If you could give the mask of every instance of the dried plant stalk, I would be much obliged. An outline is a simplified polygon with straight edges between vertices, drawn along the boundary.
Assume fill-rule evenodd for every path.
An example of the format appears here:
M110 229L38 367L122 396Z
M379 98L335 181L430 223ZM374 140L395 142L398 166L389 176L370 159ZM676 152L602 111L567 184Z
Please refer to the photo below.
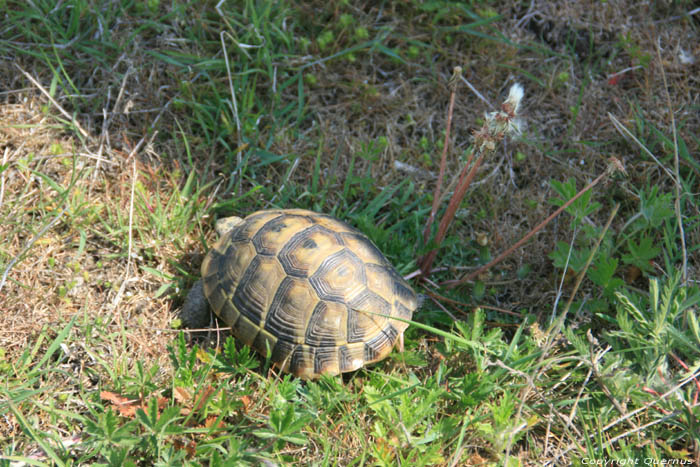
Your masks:
M519 132L519 123L517 119L517 111L523 95L523 89L518 83L511 87L508 98L503 104L500 111L487 114L485 123L479 131L474 134L474 145L460 175L456 190L452 194L446 210L441 219L435 239L436 247L425 255L419 260L421 274L424 278L430 274L434 260L460 205L484 158L487 154L495 151L496 146L506 135ZM433 207L424 232L424 240L427 245L432 225L439 202L441 185L444 175L444 167L449 139L446 137L440 174L433 201ZM451 114L453 107L453 99L451 99L448 115L448 125L446 133L448 136L451 122ZM457 73L451 81L456 81ZM473 165L471 164L476 155L476 159ZM455 68L456 73L462 69Z
M423 232L424 238L424 243L427 245L429 241L431 230L439 205L441 193L441 189L444 178L448 148L449 144L452 119L457 88L457 84L462 71L461 67L455 67L452 78L448 84L451 91L447 115L445 135L438 179L435 187L431 212Z

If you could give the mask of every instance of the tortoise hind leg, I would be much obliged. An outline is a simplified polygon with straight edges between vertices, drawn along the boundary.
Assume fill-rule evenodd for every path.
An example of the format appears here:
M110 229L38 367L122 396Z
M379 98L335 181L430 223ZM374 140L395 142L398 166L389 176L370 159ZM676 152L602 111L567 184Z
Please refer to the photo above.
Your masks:
M198 280L193 286L187 296L183 306L178 314L178 318L182 321L184 327L198 329L210 327L211 319L210 309L204 293L202 280Z

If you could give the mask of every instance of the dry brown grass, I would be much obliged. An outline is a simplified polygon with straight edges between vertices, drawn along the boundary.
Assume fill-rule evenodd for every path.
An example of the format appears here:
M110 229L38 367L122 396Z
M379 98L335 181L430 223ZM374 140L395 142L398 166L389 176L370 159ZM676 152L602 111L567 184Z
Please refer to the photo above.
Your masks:
M29 347L43 328L52 336L76 314L88 321L97 317L110 329L124 332L120 344L128 354L128 361L143 358L167 365L165 347L171 337L168 333L171 315L172 301L152 297L160 283L138 267L143 258L140 254L151 245L157 245L155 268L167 266L167 259L182 254L152 236L156 233L135 225L142 237L134 239L134 264L127 270L122 229L127 228L133 178L132 165L137 164L137 176L149 191L160 189L167 194L168 185L154 183L158 176L151 167L140 163L118 151L100 152L94 141L81 142L57 125L54 118L42 110L43 100L40 94L30 91L17 96L16 103L6 103L0 107L3 126L0 130L0 145L9 168L2 174L4 193L0 214L5 221L0 227L0 236L5 240L2 251L6 266L10 260L16 260L1 291L2 303L0 344L11 361ZM65 199L37 174L44 174L64 189L70 187ZM115 357L120 353L113 349L102 355ZM42 234L41 229L50 224L50 228Z

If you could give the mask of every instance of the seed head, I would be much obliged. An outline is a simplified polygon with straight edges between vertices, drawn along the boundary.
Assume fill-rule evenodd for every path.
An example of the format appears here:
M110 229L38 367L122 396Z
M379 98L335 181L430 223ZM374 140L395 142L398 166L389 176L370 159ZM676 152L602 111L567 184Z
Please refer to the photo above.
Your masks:
M510 88L508 97L501 106L501 110L494 112L487 113L485 116L485 123L481 130L475 133L475 140L477 144L482 150L491 151L495 148L495 142L502 140L505 136L518 135L521 130L521 121L518 117L519 106L524 94L523 86L516 83Z
M504 108L507 108L506 112L514 114L517 114L519 106L524 94L524 89L519 83L515 83L515 84L511 86L508 97L504 103Z

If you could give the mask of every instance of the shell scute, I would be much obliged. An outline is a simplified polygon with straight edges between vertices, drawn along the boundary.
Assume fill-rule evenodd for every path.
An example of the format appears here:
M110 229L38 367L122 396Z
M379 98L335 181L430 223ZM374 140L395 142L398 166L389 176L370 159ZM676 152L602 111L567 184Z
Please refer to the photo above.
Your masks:
M300 230L312 226L312 221L305 216L289 215L280 215L267 222L256 232L252 238L252 242L257 252L264 255L276 255L282 247L288 243L293 235Z
M273 298L269 291L278 289L280 283L284 277L281 266L275 258L269 258L260 255L254 258L243 274L233 297L233 303L237 310L257 325L263 321L271 305Z
M314 309L319 300L306 281L286 276L277 290L271 305L264 325L265 329L277 336L281 339L300 344L304 343L307 326L309 322Z
M314 309L307 327L305 337L305 344L317 347L336 347L347 342L347 317L348 315L346 306L335 302L320 301Z
M342 303L346 303L354 297L362 293L366 286L366 277L363 263L353 253L346 249L344 249L325 258L315 273L310 277L309 281L318 294L321 299Z
M278 257L286 273L298 277L307 277L315 272L320 265L329 255L341 250L343 246L337 234L317 224L294 235L289 241L281 250Z

